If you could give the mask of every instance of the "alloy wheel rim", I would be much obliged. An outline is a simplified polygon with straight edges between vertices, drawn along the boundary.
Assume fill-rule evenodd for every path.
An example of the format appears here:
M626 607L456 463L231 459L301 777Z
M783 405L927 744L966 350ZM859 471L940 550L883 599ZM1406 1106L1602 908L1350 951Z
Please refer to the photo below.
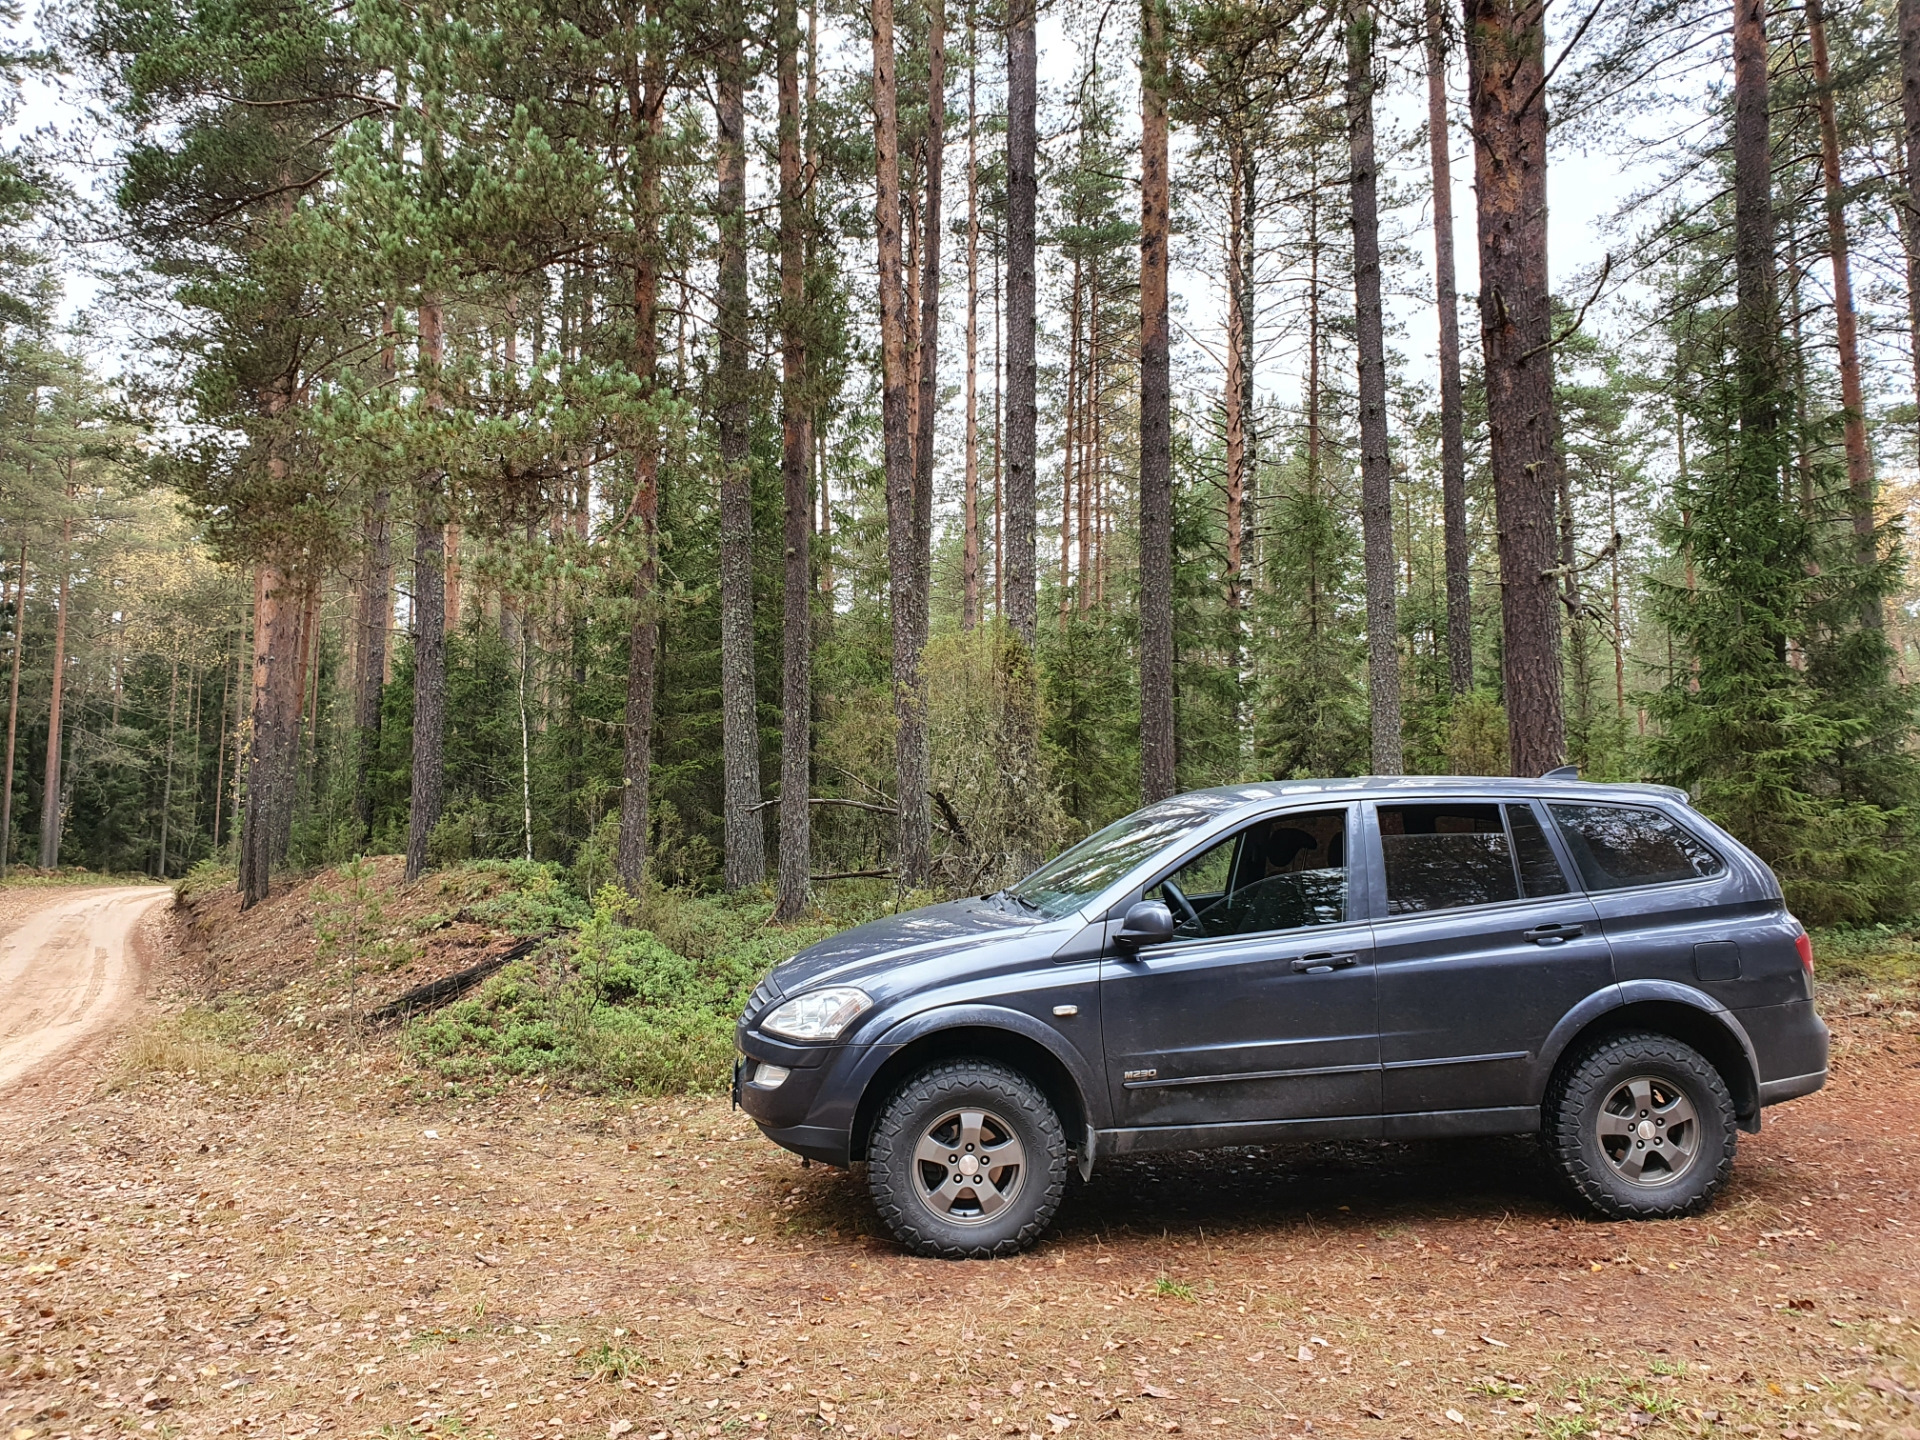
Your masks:
M1023 1146L1012 1126L993 1112L976 1108L957 1108L945 1112L924 1128L915 1149L912 1167L915 1192L920 1202L938 1218L959 1225L978 1225L992 1222L1014 1201L1023 1185L1027 1166Z
M1685 1175L1699 1159L1701 1128L1695 1105L1683 1089L1666 1077L1641 1075L1621 1081L1609 1092L1594 1125L1600 1150L1615 1175L1630 1184L1647 1187L1667 1186Z

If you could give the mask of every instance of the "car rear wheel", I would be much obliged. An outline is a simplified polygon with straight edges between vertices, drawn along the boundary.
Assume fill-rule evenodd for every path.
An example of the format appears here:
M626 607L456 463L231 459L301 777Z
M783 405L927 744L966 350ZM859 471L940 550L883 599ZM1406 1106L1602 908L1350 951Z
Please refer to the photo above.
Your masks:
M1044 1231L1059 1206L1068 1170L1068 1148L1059 1120L1043 1093L1024 1076L992 1061L964 1060L939 1064L908 1079L884 1105L868 1143L869 1185L880 1215L900 1242L918 1254L952 1259L1004 1257L1031 1246Z
M1719 1072L1698 1051L1669 1036L1638 1032L1603 1037L1562 1065L1544 1108L1545 1138L1563 1176L1582 1201L1611 1219L1664 1218L1692 1213L1706 1206L1731 1172L1738 1133L1732 1098Z

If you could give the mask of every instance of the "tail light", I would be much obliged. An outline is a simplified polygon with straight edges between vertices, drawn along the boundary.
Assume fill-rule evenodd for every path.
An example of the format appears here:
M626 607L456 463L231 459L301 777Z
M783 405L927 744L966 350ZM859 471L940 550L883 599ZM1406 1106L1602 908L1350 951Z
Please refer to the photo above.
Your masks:
M1795 947L1804 971L1808 978L1812 978L1814 965L1811 939L1804 929L1796 936Z

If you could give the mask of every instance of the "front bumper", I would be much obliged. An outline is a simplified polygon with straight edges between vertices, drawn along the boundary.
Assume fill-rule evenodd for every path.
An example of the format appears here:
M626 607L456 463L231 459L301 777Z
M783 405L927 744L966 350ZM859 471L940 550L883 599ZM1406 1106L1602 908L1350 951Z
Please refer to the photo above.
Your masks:
M734 1101L771 1141L803 1157L844 1168L853 1152L853 1131L866 1078L898 1047L836 1044L803 1046L778 1041L742 1026L735 1034L741 1058L735 1065ZM790 1074L777 1088L768 1089L751 1084L751 1069L762 1063L788 1067Z

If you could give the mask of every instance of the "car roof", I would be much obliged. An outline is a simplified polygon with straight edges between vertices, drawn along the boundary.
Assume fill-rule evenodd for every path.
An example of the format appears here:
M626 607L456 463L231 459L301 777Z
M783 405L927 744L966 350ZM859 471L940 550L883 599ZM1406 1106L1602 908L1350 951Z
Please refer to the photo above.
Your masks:
M1187 793L1252 806L1290 799L1309 799L1320 795L1343 800L1467 796L1512 796L1579 801L1612 800L1626 802L1654 799L1689 804L1686 792L1674 787L1650 784L1591 782L1569 777L1538 778L1408 775L1256 782L1211 788Z

